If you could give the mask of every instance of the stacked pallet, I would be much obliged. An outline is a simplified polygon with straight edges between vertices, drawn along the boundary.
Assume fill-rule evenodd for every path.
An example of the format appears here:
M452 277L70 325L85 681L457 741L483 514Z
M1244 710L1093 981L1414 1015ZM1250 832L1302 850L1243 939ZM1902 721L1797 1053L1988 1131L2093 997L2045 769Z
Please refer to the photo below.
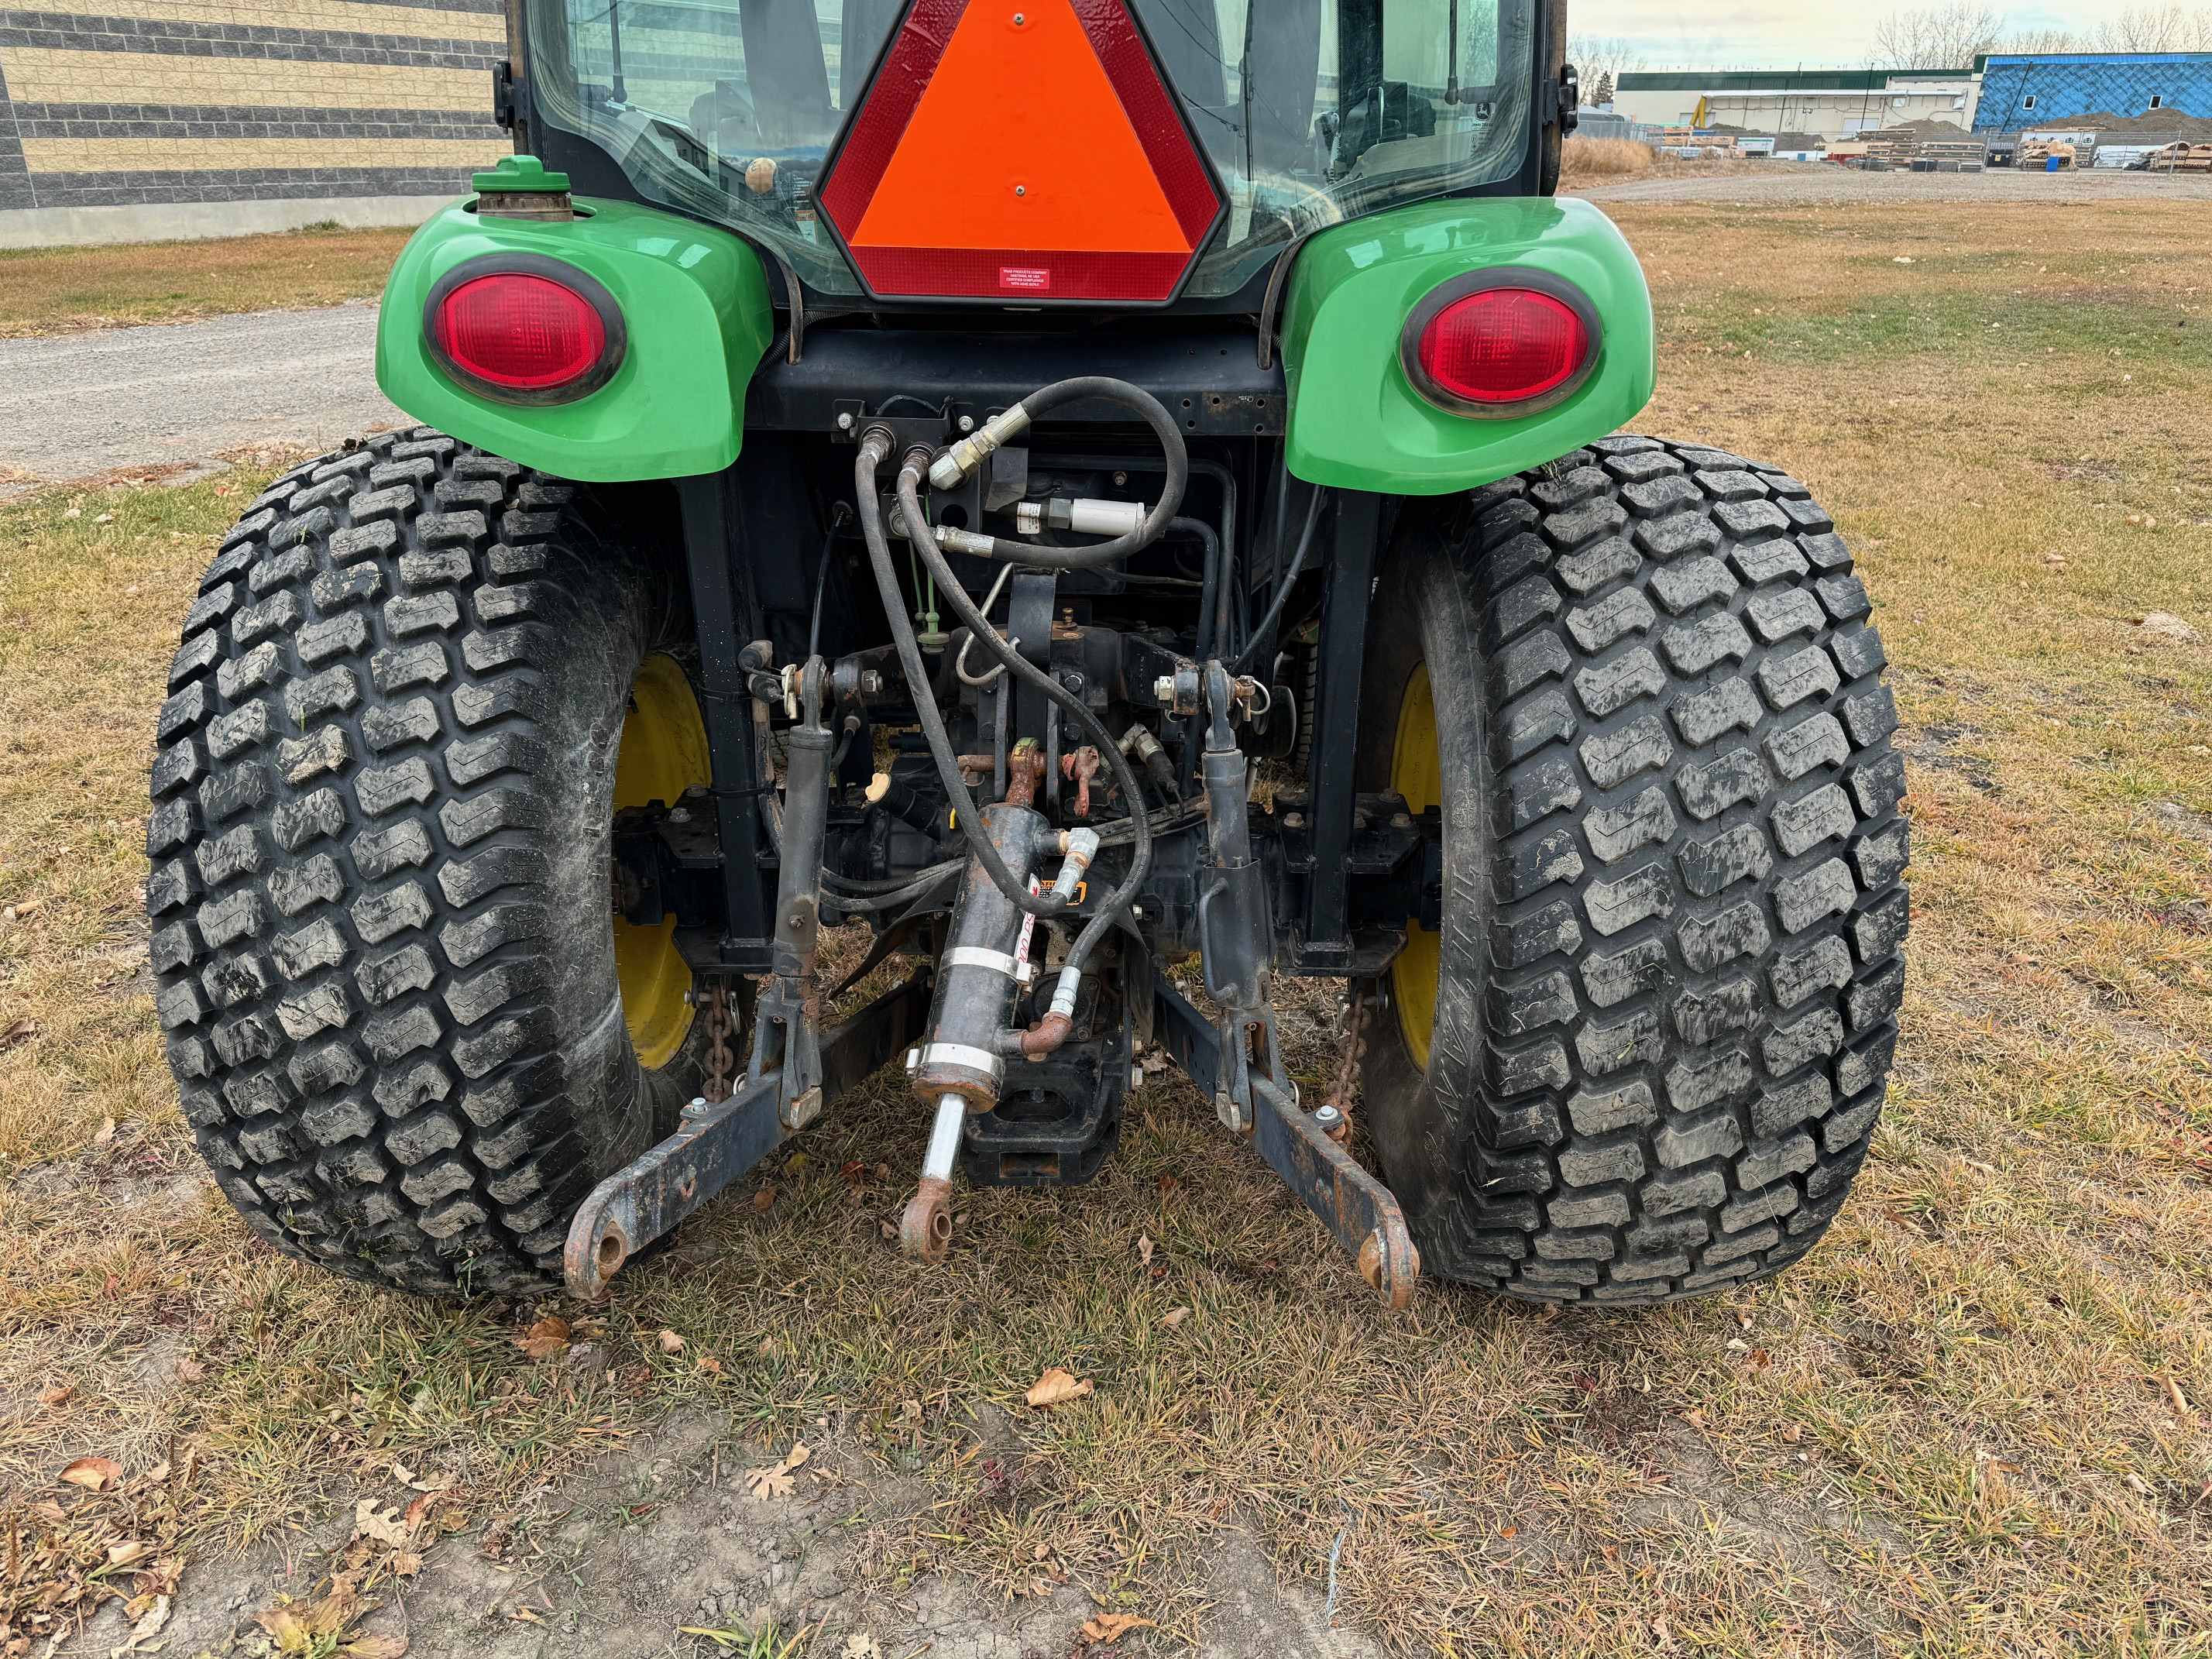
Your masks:
M2212 143L2175 143L2155 153L2149 158L2148 165L2152 171L2185 173L2212 173Z

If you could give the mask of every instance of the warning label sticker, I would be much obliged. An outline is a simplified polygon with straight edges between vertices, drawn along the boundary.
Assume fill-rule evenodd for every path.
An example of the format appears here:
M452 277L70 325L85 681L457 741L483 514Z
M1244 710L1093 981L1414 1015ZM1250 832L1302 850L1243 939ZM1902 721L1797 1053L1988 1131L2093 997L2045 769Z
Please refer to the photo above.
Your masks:
M1048 293L1051 288L1051 273L1048 268L1033 267L1001 267L999 275L999 283L1001 290L1030 293Z

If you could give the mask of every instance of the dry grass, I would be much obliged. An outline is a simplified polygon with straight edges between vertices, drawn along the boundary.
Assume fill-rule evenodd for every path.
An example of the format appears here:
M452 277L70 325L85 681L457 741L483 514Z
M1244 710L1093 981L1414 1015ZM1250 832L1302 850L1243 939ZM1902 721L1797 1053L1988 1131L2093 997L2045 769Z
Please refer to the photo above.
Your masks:
M1600 139L1575 137L1565 141L1562 158L1563 179L1577 183L1641 175L1652 172L1658 159L1655 151L1648 145L1625 139Z
M0 1021L39 1026L0 1054L0 1486L15 1525L88 1562L117 1527L137 1527L167 1562L282 1537L404 1465L456 1478L452 1514L472 1527L680 1403L710 1404L763 1441L819 1419L939 1501L877 1565L891 1581L943 1571L1006 1591L1048 1562L1165 1626L1121 1645L1196 1638L1219 1529L1250 1530L1291 1577L1316 1581L1346 1517L1340 1613L1408 1652L2203 1655L2212 1607L2212 648L2147 644L2131 618L2162 609L2212 635L2212 316L2191 207L1975 210L1630 209L1620 216L1655 276L1665 342L1662 392L1642 428L1702 437L1797 467L1862 550L1896 669L1915 793L1917 935L1900 1073L1874 1158L1832 1237L1779 1284L1649 1316L1561 1316L1430 1286L1408 1318L1384 1317L1297 1211L1187 1088L1155 1085L1133 1103L1122 1157L1094 1188L1062 1195L971 1194L951 1265L924 1272L893 1257L879 1231L904 1195L898 1176L849 1187L842 1165L915 1167L924 1124L893 1088L831 1120L765 1175L774 1202L723 1201L623 1281L595 1335L612 1362L602 1378L527 1362L513 1339L536 1309L434 1307L363 1293L256 1245L200 1179L161 1056L141 965L139 823L152 713L178 619L214 538L257 480L38 495L0 514ZM1094 1398L1044 1417L1018 1401L1048 1364L1095 1379ZM82 1454L115 1457L141 1484L80 1501L54 1477ZM3 1551L23 1596L87 1571ZM1334 1060L1321 1020L1297 1018L1297 1062L1316 1078ZM27 1510L59 1498L66 1528Z
M118 246L0 252L0 338L176 320L216 314L327 305L379 295L392 263L411 232L402 228L348 230L331 228L240 238Z

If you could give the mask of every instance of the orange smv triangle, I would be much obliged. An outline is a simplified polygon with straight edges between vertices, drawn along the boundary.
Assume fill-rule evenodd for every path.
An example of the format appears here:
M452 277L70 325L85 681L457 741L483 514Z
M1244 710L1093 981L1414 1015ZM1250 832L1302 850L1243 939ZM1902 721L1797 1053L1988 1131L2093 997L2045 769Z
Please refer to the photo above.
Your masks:
M968 6L851 240L854 246L1187 254L1193 251L1131 121L1069 0L983 0Z

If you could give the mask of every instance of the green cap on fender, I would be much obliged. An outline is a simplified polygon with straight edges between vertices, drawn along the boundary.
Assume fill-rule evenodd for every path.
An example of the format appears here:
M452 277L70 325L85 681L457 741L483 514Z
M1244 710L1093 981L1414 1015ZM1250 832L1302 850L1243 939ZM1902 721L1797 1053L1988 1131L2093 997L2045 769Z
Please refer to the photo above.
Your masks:
M502 157L494 169L473 173L472 186L477 191L516 191L567 192L571 186L566 173L548 172L538 158L526 155L513 155Z

